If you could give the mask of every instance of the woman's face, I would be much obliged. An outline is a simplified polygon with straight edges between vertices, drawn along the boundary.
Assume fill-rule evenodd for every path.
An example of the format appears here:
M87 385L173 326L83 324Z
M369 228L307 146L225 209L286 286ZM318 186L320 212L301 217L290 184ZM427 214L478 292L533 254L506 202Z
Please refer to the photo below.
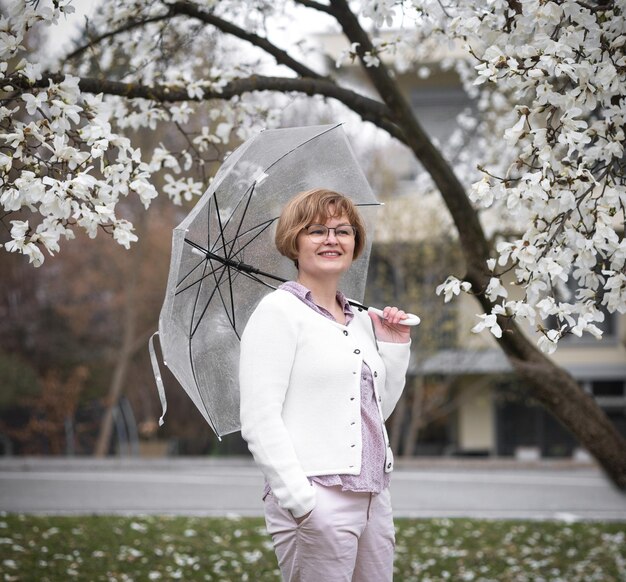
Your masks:
M306 231L302 231L297 238L298 258L298 270L300 275L317 278L331 276L339 276L348 270L353 260L355 241L355 237L337 237L335 230L329 230L327 236L321 242L313 239ZM320 220L315 224L322 224L330 228L334 228L351 224L346 215L332 217L325 220Z

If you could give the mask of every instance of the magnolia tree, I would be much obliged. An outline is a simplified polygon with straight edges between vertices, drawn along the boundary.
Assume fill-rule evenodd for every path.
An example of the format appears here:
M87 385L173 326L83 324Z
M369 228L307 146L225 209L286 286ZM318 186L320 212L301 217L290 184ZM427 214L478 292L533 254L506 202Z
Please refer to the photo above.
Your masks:
M335 100L411 149L444 200L456 227L466 266L464 275L451 276L436 289L447 301L464 291L475 295L484 310L474 331L490 331L537 398L579 438L621 488L626 487L626 443L605 415L568 374L546 357L566 334L600 336L604 312L626 312L624 138L626 109L625 2L606 0L470 0L446 3L439 0L328 0L109 0L86 21L81 38L59 58L26 48L32 29L55 39L55 28L73 8L69 0L47 2L12 1L0 21L0 70L2 85L0 160L2 223L6 226L5 251L23 253L35 266L59 250L59 241L82 228L92 236L102 229L126 247L136 239L131 223L119 214L119 201L137 195L147 208L157 195L154 174L164 173L162 192L176 202L200 194L207 184L190 176L189 169L201 167L210 148L280 122L280 108L295 95ZM473 134L472 145L451 168L449 148L464 142L459 135L443 147L432 143L399 87L396 74L422 68L436 45L439 51L464 58L443 58L441 66L456 67L469 95L476 99L479 116L460 119L460 128ZM305 23L315 14L345 38L346 49L328 75L318 67L323 50L314 43ZM132 143L130 130L152 130L165 123L183 138L185 146L173 152L160 143L148 151ZM359 67L367 86L361 91L341 82L341 68ZM502 280L513 277L521 292L512 301ZM204 112L204 128L193 134L188 122ZM529 326L537 330L538 348L520 329ZM507 225L506 231L489 229L489 224Z
M624 156L626 101L626 21L623 2L599 2L594 7L584 2L502 2L500 10L457 10L457 17L448 25L452 35L463 40L473 58L470 71L465 66L464 79L479 90L484 128L497 138L485 141L483 178L471 186L470 197L480 207L493 208L526 228L515 239L500 239L487 265L492 276L485 293L494 305L476 328L488 328L498 338L503 333L497 315L526 320L542 332L538 341L541 350L553 353L560 338L569 333L579 336L586 332L600 338L602 332L594 323L604 321L603 307L610 313L626 313L626 243L624 235L626 197ZM513 270L516 282L525 289L522 301L509 301L499 278L508 270ZM442 287L450 293L465 286L452 278ZM548 330L540 323L553 315L558 325ZM501 155L504 143L510 155Z

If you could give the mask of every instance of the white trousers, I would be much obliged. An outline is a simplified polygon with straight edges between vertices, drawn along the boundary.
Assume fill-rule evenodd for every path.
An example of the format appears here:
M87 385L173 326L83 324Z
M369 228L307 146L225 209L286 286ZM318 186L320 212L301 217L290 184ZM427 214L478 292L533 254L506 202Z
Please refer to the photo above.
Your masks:
M384 582L392 580L395 539L394 525L388 488L379 494L359 493L341 490L341 486L326 487L313 483L316 490L316 506L308 517L298 525L288 510L280 507L271 492L265 499L265 517L267 529L272 538L284 582Z

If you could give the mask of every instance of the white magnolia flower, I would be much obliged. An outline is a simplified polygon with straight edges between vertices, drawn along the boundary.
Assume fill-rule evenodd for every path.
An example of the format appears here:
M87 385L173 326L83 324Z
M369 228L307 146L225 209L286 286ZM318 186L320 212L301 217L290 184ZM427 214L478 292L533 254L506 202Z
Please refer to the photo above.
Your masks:
M485 295L492 301L495 301L498 297L502 297L507 298L508 294L507 290L503 286L499 278L497 277L491 277L488 286L485 291Z
M230 135L233 128L233 125L229 123L219 123L215 131L215 136L224 143L228 143L230 139Z
M114 225L113 236L116 241L121 245L128 249L130 247L130 243L138 241L138 237L132 232L133 228L132 224L125 220L117 220Z
M23 241L26 235L29 230L29 221L22 221L14 220L10 222L12 225L11 232L11 236L14 240L19 241Z
M356 42L352 43L349 49L346 49L341 52L335 62L336 68L340 68L346 61L349 58L352 63L357 56L357 50L361 43Z
M204 94L204 89L201 83L197 82L192 82L187 85L187 93L190 99L197 99L199 100L203 98Z
M485 329L489 329L490 332L497 338L502 338L502 330L500 326L497 321L497 314L481 314L477 316L482 320L470 330L474 333L479 333Z
M157 197L158 194L154 186L148 182L145 176L141 176L130 183L130 189L136 192L139 196L143 205L147 209L150 205L151 200Z
M459 280L459 279L453 276L449 276L445 281L436 288L436 294L440 296L443 291L444 295L444 302L446 303L450 301L455 295L459 295L461 291L468 292L471 288L471 283Z
M155 148L152 158L149 165L150 172L155 172L163 168L167 168L172 170L177 173L180 173L181 169L178 160L160 143L159 147ZM186 168L187 171L190 168Z
M364 62L366 67L378 67L380 64L380 60L377 55L369 51L364 54L363 59Z
M211 133L208 127L204 126L201 131L201 134L196 137L192 140L193 144L197 146L200 152L204 152L208 150L211 144L218 143L220 142L220 138L215 135Z
M175 105L170 108L170 113L172 121L176 123L182 124L186 124L189 120L190 115L193 113L193 109L188 103L184 102L183 103Z
M516 144L520 138L525 132L525 128L527 121L527 115L522 115L514 126L506 130L504 134L504 138L511 147Z
M42 77L42 67L40 63L26 62L23 68L19 73L28 80L32 84L33 84Z
M22 100L24 100L26 104L26 110L30 115L34 115L38 109L42 108L44 103L47 103L48 98L45 92L41 91L36 94L30 94L26 93L21 96Z
M540 336L537 342L538 348L543 352L547 354L551 354L555 352L558 346L558 341L561 337L560 333L556 330L548 330L546 333Z
M362 9L363 16L371 19L378 28L384 25L392 26L394 18L396 6L396 0L377 0L363 4Z
M470 198L473 202L478 203L484 207L488 207L492 205L494 199L491 182L488 176L484 176L481 180L472 184L469 194Z

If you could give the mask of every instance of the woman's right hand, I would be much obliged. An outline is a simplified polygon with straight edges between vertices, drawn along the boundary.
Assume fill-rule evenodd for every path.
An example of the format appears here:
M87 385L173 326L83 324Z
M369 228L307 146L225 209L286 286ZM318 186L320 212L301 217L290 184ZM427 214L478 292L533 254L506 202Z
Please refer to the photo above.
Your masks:
M383 317L381 317L371 310L368 313L373 322L376 338L380 341L394 343L408 343L410 340L410 327L401 324L400 322L408 317L406 313L396 307L386 306L383 310Z

